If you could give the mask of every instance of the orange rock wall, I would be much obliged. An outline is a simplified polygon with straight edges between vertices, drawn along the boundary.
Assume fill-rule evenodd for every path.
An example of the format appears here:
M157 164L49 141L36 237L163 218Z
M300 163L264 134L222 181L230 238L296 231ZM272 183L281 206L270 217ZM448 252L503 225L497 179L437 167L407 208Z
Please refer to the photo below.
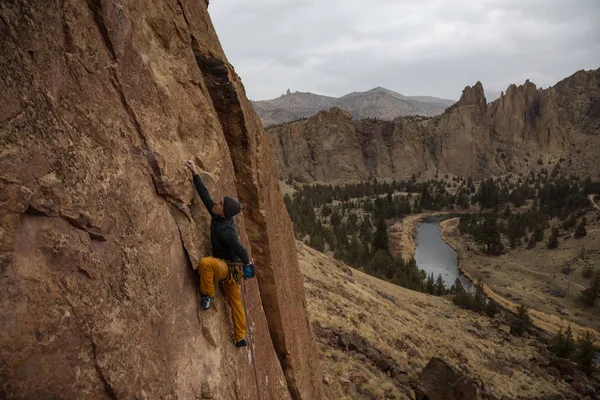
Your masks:
M321 385L314 344L308 323L293 234L277 184L274 163L260 124L246 99L242 84L223 53L209 17L206 2L189 1L62 1L4 2L0 8L0 206L0 398L75 398L152 399L157 398L320 399ZM209 217L194 189L184 161L195 159L213 196L239 196L244 208L243 216L237 217L242 237L258 266L258 279L246 283L246 297L254 353L233 347L230 312L219 290L212 311L198 312L198 278L193 268L201 257L210 254Z

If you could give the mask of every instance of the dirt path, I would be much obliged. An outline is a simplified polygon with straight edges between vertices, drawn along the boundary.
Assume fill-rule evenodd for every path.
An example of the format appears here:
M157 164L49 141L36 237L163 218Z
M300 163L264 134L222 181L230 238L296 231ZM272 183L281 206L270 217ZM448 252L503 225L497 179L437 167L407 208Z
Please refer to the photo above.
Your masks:
M388 243L391 255L395 258L401 258L405 260L409 260L414 255L416 247L415 239L416 237L416 227L419 221L423 218L430 215L429 213L425 213L421 214L417 214L409 215L391 225L388 229Z
M600 210L600 206L598 206L598 205L594 200L595 195L594 194L590 194L588 197L588 198L594 207L598 210Z
M578 287L583 290L587 288L575 282L569 280L562 277L557 276L554 274L550 274L537 271L531 269L526 267L520 263L517 262L509 259L507 254L505 254L505 258L506 262L507 262L518 267L523 270L536 275L554 278L557 278L568 283Z

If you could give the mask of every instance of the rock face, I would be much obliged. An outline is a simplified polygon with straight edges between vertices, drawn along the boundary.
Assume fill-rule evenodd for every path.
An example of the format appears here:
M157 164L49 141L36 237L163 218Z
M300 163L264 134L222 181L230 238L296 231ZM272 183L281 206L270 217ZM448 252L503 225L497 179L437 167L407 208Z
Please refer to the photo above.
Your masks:
M57 1L4 2L0 9L0 73L0 288L0 398L154 399L159 398L270 399L321 399L321 381L314 342L309 328L293 233L278 187L274 160L258 119L232 66L227 62L209 17L206 1ZM198 312L198 278L193 268L201 257L210 254L209 217L198 198L183 163L187 158L195 159L213 196L236 195L245 208L238 220L241 234L258 267L258 279L246 283L249 334L253 350L234 348L229 310L219 290L212 310Z
M429 171L438 171L479 178L512 172L517 173L540 167L540 163L550 168L562 158L562 167L572 173L600 176L600 165L597 161L597 155L600 151L600 70L581 71L545 90L538 89L529 81L520 86L511 85L494 103L487 103L481 83L465 88L459 101L447 109L443 115L428 119L415 117L399 118L394 121L368 120L355 120L347 113L335 108L305 120L288 123L268 129L267 133L274 148L282 180L291 177L303 181L341 181L374 178L403 178Z
M270 126L313 116L319 112L335 107L344 110L356 118L376 118L386 120L392 120L400 116L415 115L433 116L441 114L449 106L456 101L426 96L406 96L384 88L379 87L363 92L353 92L339 98L324 96L308 92L297 92L291 93L288 88L286 94L275 99L251 102L265 126Z
M417 397L420 400L426 398L430 400L477 400L477 387L472 380L464 377L462 373L441 359L434 356L420 374L419 379L419 386L416 391Z

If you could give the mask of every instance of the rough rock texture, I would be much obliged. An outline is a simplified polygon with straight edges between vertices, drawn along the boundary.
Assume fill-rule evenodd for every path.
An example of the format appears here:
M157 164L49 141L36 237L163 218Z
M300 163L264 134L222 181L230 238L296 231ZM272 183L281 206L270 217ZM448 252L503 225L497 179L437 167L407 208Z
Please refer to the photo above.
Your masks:
M562 167L572 173L600 176L600 163L596 160L600 149L600 70L578 72L546 90L537 89L529 80L520 86L512 85L496 101L487 104L481 83L465 88L459 101L440 116L431 118L399 118L394 121L368 120L355 120L347 113L335 108L305 120L293 122L268 129L267 134L275 151L282 179L294 178L301 181L340 181L373 178L402 178L428 171L438 171L479 178L513 172L517 173L540 167L540 161L546 167L554 165L562 159Z
M421 373L418 380L419 384L417 391L417 398L423 400L424 396L420 395L421 390L426 395L429 400L477 400L477 387L473 381L468 379L459 371L441 359L433 357Z
M308 320L292 229L279 191L274 161L260 124L231 65L226 60L203 1L62 1L3 2L0 6L0 230L0 398L109 398L116 399L195 398L236 399L317 399L321 397L321 380ZM218 290L212 311L198 312L198 278L193 268L201 257L209 254L208 215L198 198L183 163L193 156L213 196L239 196L245 213L238 218L242 239L252 250L259 277L245 285L253 350L234 348L228 307Z
M265 126L270 126L313 116L321 111L336 107L346 111L355 118L377 118L385 120L392 120L400 116L415 115L433 116L441 114L449 106L456 101L426 96L405 96L398 93L381 87L378 87L364 92L353 92L339 98L324 96L308 92L297 92L291 93L288 88L286 94L274 99L251 102Z

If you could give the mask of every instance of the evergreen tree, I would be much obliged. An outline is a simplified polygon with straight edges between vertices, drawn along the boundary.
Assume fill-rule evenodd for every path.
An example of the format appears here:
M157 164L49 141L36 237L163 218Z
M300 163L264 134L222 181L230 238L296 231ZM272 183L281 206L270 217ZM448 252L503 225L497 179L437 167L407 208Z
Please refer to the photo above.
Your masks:
M574 214L570 214L570 216L563 221L562 225L561 225L564 230L569 229L576 226L577 224L577 220Z
M494 301L490 299L486 305L485 309L485 313L488 317L493 318L495 317L499 310L498 304Z
M434 294L435 292L435 279L434 281L433 273L431 273L427 278L425 289L426 293L430 294Z
M569 358L575 349L575 343L570 325L569 325L564 333L561 328L553 338L551 342L551 351L559 357L565 358Z
M475 286L475 294L473 300L473 309L475 312L482 313L485 311L486 303L486 297L484 291L484 284L480 279Z
M532 324L531 319L529 315L529 310L523 303L517 308L517 312L516 316L511 323L510 328L511 333L519 336L526 332L528 332Z
M537 226L536 226L533 232L533 238L535 241L536 242L540 242L542 241L544 236L543 230L539 225Z
M580 299L586 307L590 307L594 306L595 302L600 296L600 271L596 271L593 275L592 279L588 288L583 290L580 295Z
M321 208L321 216L325 218L330 216L332 214L332 210L330 205L326 204Z
M388 239L387 226L384 219L380 218L377 222L377 225L372 244L375 251L376 250L380 249L388 251Z
M392 263L392 259L389 253L385 250L379 249L375 253L368 264L367 268L367 272L371 274L379 277L383 277L383 274L389 270Z
M318 251L324 251L324 240L322 236L314 233L310 235L310 238L308 242L308 245Z
M574 234L575 239L576 238L581 238L587 235L586 226L586 222L585 217L583 217L577 227Z
M458 277L457 277L454 283L449 290L450 294L455 294L459 293L464 292L464 289Z
M441 274L439 274L435 284L434 293L435 295L440 296L444 295L446 292L446 290L444 282L442 277Z
M556 249L558 246L558 229L559 228L555 227L551 229L551 234L548 240L547 244L547 248L550 249Z
M597 349L595 345L595 338L593 333L589 331L585 331L582 336L578 337L579 350L576 355L576 360L581 370L585 372L588 376L592 376L595 369L595 364L594 360L596 353Z
M491 254L499 254L504 247L502 243L500 233L500 229L498 225L497 220L495 215L490 215L485 218L483 223L478 228L475 236L475 240L478 244L486 246L486 253Z
M337 209L334 209L330 217L330 222L333 227L336 227L340 225L341 221L341 217Z

